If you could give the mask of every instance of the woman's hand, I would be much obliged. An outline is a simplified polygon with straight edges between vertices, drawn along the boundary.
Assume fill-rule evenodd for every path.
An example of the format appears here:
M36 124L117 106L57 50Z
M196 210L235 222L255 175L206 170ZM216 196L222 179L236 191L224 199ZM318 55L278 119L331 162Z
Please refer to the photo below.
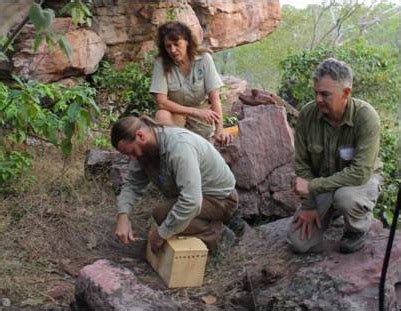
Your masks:
M231 134L226 133L222 130L216 133L215 133L214 137L217 142L222 145L226 145L232 143L232 142L234 138Z
M213 123L216 124L220 123L220 115L216 112L210 109L202 109L194 108L194 110L191 116L195 117L206 122L206 123L213 124Z

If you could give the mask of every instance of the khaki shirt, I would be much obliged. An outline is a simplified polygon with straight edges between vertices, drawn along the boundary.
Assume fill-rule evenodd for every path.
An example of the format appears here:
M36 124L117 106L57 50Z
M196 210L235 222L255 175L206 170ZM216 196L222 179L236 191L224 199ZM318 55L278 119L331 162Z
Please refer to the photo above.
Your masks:
M298 176L309 180L309 189L312 197L325 192L330 192L345 186L358 186L366 183L375 171L381 167L381 163L378 158L380 133L380 122L378 114L371 105L361 100L349 98L343 120L338 127L332 127L325 116L319 111L315 102L309 103L301 110L296 129L295 138L295 171ZM305 200L305 204L313 205L311 200Z
M223 84L218 74L214 63L212 57L209 53L203 53L202 55L196 56L190 73L188 76L184 76L177 65L173 65L171 71L165 75L161 58L157 58L154 63L150 93L166 94L169 99L181 105L195 107L201 105L207 97L209 92L220 88Z
M117 199L118 213L129 213L136 203L141 197L147 185L151 182L156 185L163 194L169 198L177 198L177 200L158 230L161 237L166 239L182 231L189 225L190 221L200 213L203 195L211 196L221 199L227 198L235 187L235 180L234 176L222 157L212 145L200 136L182 128L166 127L155 129L159 148L159 154L152 157L148 156L140 161L131 161L129 174Z

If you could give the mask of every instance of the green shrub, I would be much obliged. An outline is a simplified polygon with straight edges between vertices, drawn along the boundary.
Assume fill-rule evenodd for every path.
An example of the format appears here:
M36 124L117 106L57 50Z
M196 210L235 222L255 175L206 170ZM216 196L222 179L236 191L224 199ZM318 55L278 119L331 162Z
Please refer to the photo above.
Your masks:
M146 61L141 63L130 63L120 71L113 68L109 62L102 62L98 71L92 77L96 87L107 92L109 97L116 98L114 100L117 104L116 109L124 111L122 115L133 115L138 116L144 114L151 115L155 114L156 106L153 96L149 92L151 80L151 69L152 65L150 61Z
M392 113L396 112L399 95L400 79L398 69L398 56L394 51L387 47L377 47L369 46L365 41L361 40L350 45L336 48L320 47L311 51L303 51L302 53L290 56L281 62L282 78L279 93L283 98L295 106L299 108L308 102L314 99L311 77L318 64L326 58L333 57L342 60L351 65L354 74L353 91L353 96L363 99L369 102L377 108Z
M11 88L0 82L0 127L1 137L0 160L0 184L18 177L31 163L31 158L27 152L19 152L17 147L26 145L27 138L31 136L37 139L48 142L58 147L66 156L72 153L73 139L82 140L92 122L92 117L100 112L94 100L96 92L94 88L84 85L68 88L60 84L45 84L34 81L24 82L15 77L17 83ZM9 166L12 161L13 165Z

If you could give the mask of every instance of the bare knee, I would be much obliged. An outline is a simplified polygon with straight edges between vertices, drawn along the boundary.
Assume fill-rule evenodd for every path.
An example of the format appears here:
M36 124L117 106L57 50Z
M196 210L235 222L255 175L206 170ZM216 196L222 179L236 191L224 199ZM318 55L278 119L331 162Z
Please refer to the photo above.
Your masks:
M155 115L155 121L161 124L166 125L174 125L173 118L173 114L170 112L166 110L162 109L159 110L158 109Z

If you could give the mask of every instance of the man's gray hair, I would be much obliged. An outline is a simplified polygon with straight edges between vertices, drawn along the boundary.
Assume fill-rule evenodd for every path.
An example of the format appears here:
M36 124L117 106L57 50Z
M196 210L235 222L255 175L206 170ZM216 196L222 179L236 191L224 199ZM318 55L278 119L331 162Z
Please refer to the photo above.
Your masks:
M341 84L345 87L349 87L352 88L353 75L352 70L349 65L342 61L340 61L334 58L328 58L319 64L313 76L313 80L316 82L323 78L324 76L329 75L332 80L336 81Z

